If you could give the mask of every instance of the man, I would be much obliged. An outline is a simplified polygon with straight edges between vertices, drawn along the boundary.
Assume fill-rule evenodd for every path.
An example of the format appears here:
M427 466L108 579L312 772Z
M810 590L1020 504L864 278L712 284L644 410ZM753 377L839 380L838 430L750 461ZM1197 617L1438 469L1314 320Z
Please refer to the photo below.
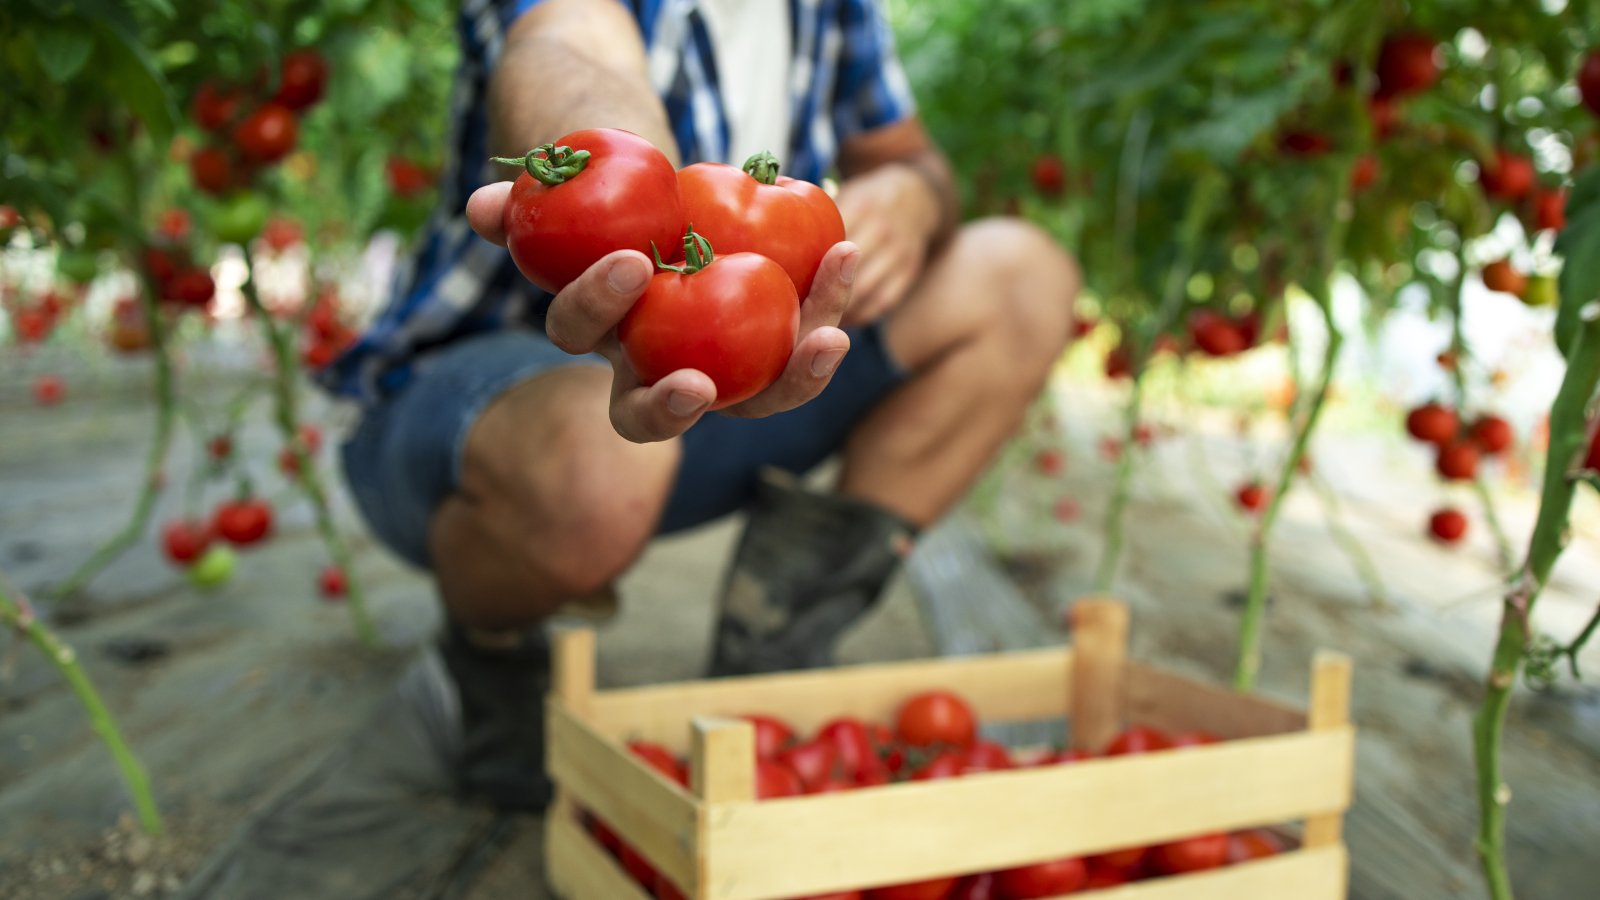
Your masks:
M710 675L827 665L839 635L875 601L917 531L933 522L961 496L1017 424L1067 342L1077 277L1072 260L1040 230L1011 219L958 225L951 170L918 121L880 9L866 0L466 0L455 147L439 211L395 299L368 335L325 376L334 388L366 400L364 419L343 453L350 484L375 533L398 553L435 574L448 623L441 651L461 704L463 791L508 806L539 808L549 791L536 765L543 740L537 702L549 680L541 622L565 603L607 591L653 537L748 507L750 516L725 580ZM634 251L611 253L552 300L521 279L503 247L502 213L514 171L488 163L587 127L619 127L646 137L678 165L708 159L736 162L761 149L776 152L789 175L816 181L838 167L838 202L850 239L830 249L804 302L795 353L780 381L750 400L708 416L716 391L705 374L685 369L643 388L619 356L614 329L652 276L652 262ZM837 486L821 494L761 472L770 467L801 474L836 452L842 456Z

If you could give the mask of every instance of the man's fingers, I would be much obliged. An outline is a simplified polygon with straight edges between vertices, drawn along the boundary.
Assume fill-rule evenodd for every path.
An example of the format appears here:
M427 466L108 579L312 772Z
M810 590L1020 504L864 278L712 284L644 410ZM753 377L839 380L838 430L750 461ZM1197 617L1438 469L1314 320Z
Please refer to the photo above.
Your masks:
M854 243L846 241L834 245L825 255L818 268L808 297L802 299L799 332L802 336L819 327L836 326L851 301L852 284L856 281L863 255Z
M610 413L613 426L620 436L637 443L662 441L680 435L696 422L715 400L716 388L710 377L695 369L682 369L671 373L649 387L640 386L630 370L623 363L615 366Z
M636 299L642 294L652 275L652 263L641 253L630 250L614 252L600 259L558 294L551 303L546 320L546 332L553 344L567 352L577 354L591 352L598 348L631 308Z
M834 326L821 326L805 334L797 345L783 373L775 383L755 396L723 411L727 415L753 418L765 416L795 408L815 398L825 388L849 349L850 341L847 334Z
M474 191L467 202L466 213L470 225L483 239L502 246L506 245L506 235L503 223L504 209L513 183L508 181L489 184Z

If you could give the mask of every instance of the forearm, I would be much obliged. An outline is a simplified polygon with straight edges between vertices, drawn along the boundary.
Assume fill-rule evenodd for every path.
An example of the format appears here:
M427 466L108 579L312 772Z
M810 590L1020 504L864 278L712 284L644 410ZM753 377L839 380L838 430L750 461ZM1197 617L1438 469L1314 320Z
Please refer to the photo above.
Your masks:
M954 232L959 220L959 200L951 166L941 151L931 146L895 163L907 167L919 177L919 190L925 194L929 210L925 217L929 247L938 247Z

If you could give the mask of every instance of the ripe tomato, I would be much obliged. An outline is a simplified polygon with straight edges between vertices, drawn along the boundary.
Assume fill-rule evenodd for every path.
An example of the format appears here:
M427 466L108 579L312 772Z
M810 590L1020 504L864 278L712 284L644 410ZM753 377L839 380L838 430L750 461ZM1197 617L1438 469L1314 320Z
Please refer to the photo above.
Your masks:
M866 900L947 900L958 879L952 876L871 889L866 894Z
M290 109L278 103L269 102L259 107L236 126L232 135L234 144L244 159L261 164L276 163L294 149L298 135L298 124Z
M977 739L977 718L968 703L955 693L945 690L933 690L916 695L906 701L898 712L896 732L901 741L913 746L924 747L938 745L967 747Z
M711 377L718 393L710 409L722 409L754 396L777 380L790 360L799 325L799 300L789 276L775 262L750 252L714 257L710 244L691 230L689 240L694 244L683 267L659 271L616 329L625 357L643 384L650 385L678 369L695 369Z
M962 878L948 896L948 900L999 900L999 896L995 882L995 874L991 872L985 872L966 876Z
M853 779L858 778L869 765L877 759L866 725L859 719L852 717L841 717L829 721L818 729L815 739L831 744L835 751L839 767L846 776Z
M1454 440L1459 430L1459 420L1455 411L1436 402L1430 402L1412 410L1406 417L1406 430L1414 438L1422 442L1442 446Z
M1030 178L1035 188L1041 195L1052 198L1058 197L1064 192L1066 171L1062 160L1057 156L1046 154L1035 158L1030 167Z
M1444 544L1453 544L1459 542L1465 535L1468 529L1468 518L1458 510L1453 508L1444 508L1433 513L1429 521L1429 531L1434 540Z
M225 151L216 147L205 147L196 151L189 159L191 176L197 188L206 193L215 196L220 196L236 186L236 178L233 163Z
M197 520L175 520L164 525L162 531L162 544L164 552L168 559L177 564L187 566L196 561L210 545L213 537L210 527L207 523Z
M1416 32L1403 32L1387 36L1382 43L1376 65L1378 80L1377 95L1384 97L1395 97L1421 92L1432 86L1438 78L1438 66L1435 58L1436 42L1431 36Z
M205 82L197 90L192 100L191 115L197 125L204 130L212 132L220 131L230 124L239 111L240 101L239 92L235 89L221 87L212 82Z
M1398 122L1399 117L1397 104L1390 98L1376 95L1369 98L1367 104L1368 115L1373 131L1374 137L1380 141L1388 138L1393 132Z
M1596 116L1600 116L1600 49L1591 50L1584 58L1577 74L1576 81L1582 101Z
M1231 865L1270 857L1281 853L1283 848L1279 839L1269 831L1262 829L1252 829L1233 833L1228 836L1227 863Z
M832 199L815 184L778 175L779 163L769 152L750 157L741 169L721 163L696 163L677 172L683 219L723 254L750 252L772 259L788 274L800 299L807 297L820 262L831 246L846 239L841 215Z
M1112 381L1129 378L1133 375L1133 351L1126 343L1119 343L1108 352L1104 366L1105 376Z
M1494 159L1480 162L1480 182L1488 198L1517 202L1527 196L1535 184L1536 174L1532 161L1526 157L1498 147Z
M1134 847L1121 849L1090 857L1088 861L1089 865L1096 868L1109 868L1130 878L1137 877L1152 847Z
M555 294L603 256L617 250L632 249L651 255L653 246L669 254L678 247L685 231L676 173L666 155L640 136L614 128L576 131L532 151L522 160L499 160L512 164L521 163L528 170L515 181L503 215L508 248L521 273L540 288Z
M642 759L652 768L670 780L685 786L689 784L689 774L687 769L670 750L656 743L643 741L633 741L627 745L630 752Z
M41 406L52 406L60 403L65 397L65 382L57 375L40 375L35 380L33 386L33 395L37 404Z
M1197 730L1195 731L1183 732L1172 736L1170 740L1171 747L1175 749L1182 748L1214 745L1221 742L1220 738L1210 732Z
M332 344L317 339L307 345L302 354L302 361L305 366L313 370L322 368L328 365L337 357L339 352Z
M984 772L1014 769L1014 763L1006 747L993 741L979 740L968 748L963 759L962 774L972 774Z
M946 750L938 753L912 774L911 780L939 780L957 777L965 773L966 765L964 753L953 750Z
M801 898L796 898L796 900L862 900L862 893L858 890L849 890L847 891L837 892L824 895L813 895Z
M1520 296L1526 288L1528 278L1514 269L1509 259L1500 259L1485 265L1481 273L1484 284L1489 290Z
M215 293L215 283L209 272L203 268L194 267L182 270L167 283L166 298L190 307L203 307L211 301Z
M190 214L183 208L169 208L158 215L156 228L157 233L168 240L177 241L183 241L188 235L192 224Z
M279 87L272 100L289 110L297 111L313 105L323 97L329 70L328 62L315 49L303 48L287 53L281 61Z
M1003 870L996 873L995 878L999 896L1005 900L1034 900L1075 892L1083 887L1087 874L1086 866L1082 859L1074 857Z
M1351 185L1353 192L1360 193L1375 183L1380 173L1381 166L1377 157L1372 154L1364 154L1356 159L1351 171Z
M798 775L806 792L813 792L833 777L838 757L838 751L832 743L819 737L808 741L798 743L778 754L775 759L786 766Z
M1128 884L1134 879L1132 875L1121 870L1097 863L1092 858L1088 863L1085 881L1083 886L1085 890L1095 890Z
M1188 322L1190 337L1195 346L1208 356L1217 357L1227 357L1243 352L1249 345L1245 336L1234 322L1222 315L1210 310L1198 310L1190 315Z
M796 739L794 729L787 723L775 717L761 714L747 714L740 717L753 724L755 732L755 751L758 759L773 759Z
M686 896L669 880L663 875L657 873L652 889L652 896L658 900L687 900Z
M619 860L626 872L634 879L636 883L648 889L654 885L658 877L658 873L641 854L630 845L625 842L620 842L619 853Z
M267 537L271 530L273 517L270 505L261 499L246 497L226 502L218 506L213 515L212 529L219 536L235 545L244 546L256 543Z
M344 597L347 591L347 580L344 570L335 564L329 564L318 574L318 589L324 598L332 600Z
M756 762L756 796L761 800L797 796L804 793L804 786L799 775L787 766L774 760L761 759Z
M1597 431L1591 442L1590 448L1584 464L1586 469L1596 471L1600 471L1600 431Z
M230 434L222 434L213 437L208 441L207 448L209 456L214 460L220 462L229 458L233 451L233 441Z
M1054 448L1047 448L1038 452L1035 458L1035 468L1042 474L1049 476L1059 475L1064 469L1065 462L1064 455L1061 450Z
M1268 497L1265 487L1259 481L1253 481L1241 485L1236 491L1235 497L1237 505L1243 510L1255 514L1265 508Z
M402 198L409 198L417 196L425 192L432 186L433 175L428 169L416 162L399 156L390 156L386 163L386 173L391 192Z
M148 247L144 252L144 261L145 267L151 278L159 286L164 286L174 278L183 262L177 253L173 251L155 247Z
M1535 187L1531 195L1534 225L1535 230L1548 230L1559 231L1566 226L1565 208L1568 191L1564 188L1550 190L1540 187Z
M1136 725L1128 728L1114 738L1105 749L1104 755L1110 757L1160 751L1170 749L1172 745L1170 739L1159 730L1148 726Z
M1227 861L1228 837L1225 832L1194 837L1157 846L1151 852L1150 861L1155 870L1168 874L1181 874L1208 870L1223 866Z
M1301 158L1312 158L1324 155L1333 149L1333 141L1326 134L1311 130L1290 130L1280 134L1278 140L1279 151L1286 155Z
M1484 454L1495 455L1502 454L1513 446L1515 439L1514 431L1509 422L1500 416L1490 414L1479 417L1468 429L1468 437Z
M22 308L14 311L12 315L12 324L20 342L26 344L40 343L47 339L54 327L55 319L48 312L40 308Z
M1447 480L1470 480L1475 477L1480 457L1477 447L1469 442L1463 441L1440 446L1436 461L1436 469L1441 476Z

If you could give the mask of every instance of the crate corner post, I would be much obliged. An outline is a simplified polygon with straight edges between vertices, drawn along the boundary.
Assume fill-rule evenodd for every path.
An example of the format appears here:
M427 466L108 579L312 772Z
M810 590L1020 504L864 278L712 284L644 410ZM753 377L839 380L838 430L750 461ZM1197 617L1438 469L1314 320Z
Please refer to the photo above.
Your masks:
M694 717L691 721L690 780L691 792L700 806L700 817L697 826L697 884L692 900L714 900L720 896L715 850L710 839L713 821L720 806L754 802L757 797L755 727L751 722L742 719L718 717Z
M1070 609L1072 655L1069 720L1072 747L1098 753L1122 727L1125 710L1124 692L1130 611L1124 602L1104 596L1091 596L1078 601Z

